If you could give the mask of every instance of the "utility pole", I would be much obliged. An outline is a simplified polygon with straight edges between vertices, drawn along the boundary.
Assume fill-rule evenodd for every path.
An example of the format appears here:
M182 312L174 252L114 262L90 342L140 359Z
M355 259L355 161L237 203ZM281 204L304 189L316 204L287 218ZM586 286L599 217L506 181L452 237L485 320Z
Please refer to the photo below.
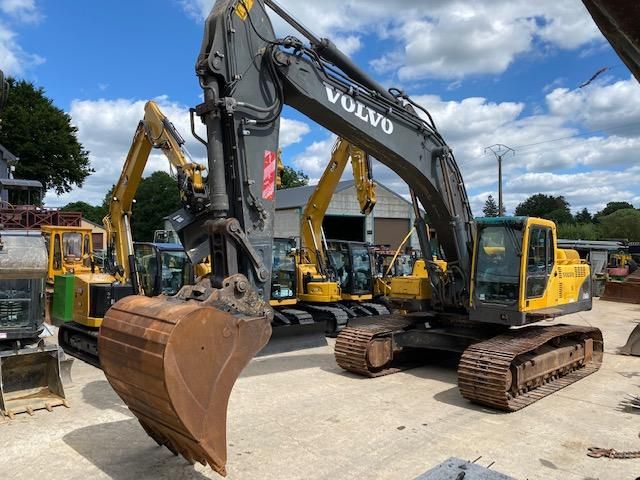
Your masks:
M484 153L486 154L488 150L493 153L496 157L498 161L498 216L503 216L504 207L503 206L502 181L502 161L503 157L511 152L515 156L515 150L503 144L495 144L484 148Z

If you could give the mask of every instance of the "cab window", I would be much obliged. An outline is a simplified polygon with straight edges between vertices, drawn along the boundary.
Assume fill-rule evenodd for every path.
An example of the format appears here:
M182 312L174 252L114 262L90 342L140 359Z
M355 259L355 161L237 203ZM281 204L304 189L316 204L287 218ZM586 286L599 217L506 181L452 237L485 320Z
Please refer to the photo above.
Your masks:
M151 245L141 244L136 244L134 247L135 260L141 287L146 295L151 296L156 294L157 262L156 252Z
M84 238L83 253L83 259L84 257L83 264L85 266L90 266L91 262L90 254L91 255L92 254L91 249L90 238L89 234L85 234Z
M59 234L55 234L54 238L53 251L53 270L60 270L62 267L62 259L61 240Z
M527 267L526 294L527 298L535 298L543 296L547 284L548 278L553 268L554 262L554 257L552 232L550 228L546 227L531 227L529 237L529 245L527 255Z

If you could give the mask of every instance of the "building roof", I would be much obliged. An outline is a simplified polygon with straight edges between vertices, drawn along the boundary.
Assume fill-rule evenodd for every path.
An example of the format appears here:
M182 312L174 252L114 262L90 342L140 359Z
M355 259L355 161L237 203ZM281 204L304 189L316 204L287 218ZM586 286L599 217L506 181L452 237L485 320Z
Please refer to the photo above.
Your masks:
M82 222L85 222L96 227L97 228L104 230L104 226L100 224L88 219L84 217L82 217Z
M307 186L297 187L279 190L276 192L276 210L296 208L303 208L307 203L310 197L318 185L309 185ZM335 190L335 194L348 189L355 185L355 180L346 180L338 183ZM377 181L374 181L377 186L384 189L410 205L409 201L397 193Z
M3 155L0 155L5 161L10 162L15 162L19 159L14 155L5 147L1 144L0 145L0 153Z
M42 183L36 180L16 179L0 178L0 185L3 187L13 189L22 189L37 188L42 189L43 187Z

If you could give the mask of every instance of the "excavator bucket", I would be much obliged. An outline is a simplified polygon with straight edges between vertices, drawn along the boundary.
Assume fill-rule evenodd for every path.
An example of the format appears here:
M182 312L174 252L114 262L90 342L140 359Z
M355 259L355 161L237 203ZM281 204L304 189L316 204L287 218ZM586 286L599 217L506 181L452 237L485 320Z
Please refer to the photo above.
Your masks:
M635 272L622 281L607 281L605 284L605 289L601 300L612 301L626 303L640 304L640 279L639 272Z
M232 314L206 302L188 301L166 297L129 296L119 301L110 308L104 318L100 331L98 346L101 365L110 384L138 419L146 432L159 444L165 446L176 455L181 454L189 461L206 464L222 475L226 475L226 417L228 400L235 381L244 367L267 342L271 333L270 318L258 315L254 317Z
M619 353L636 356L640 356L640 324L638 324L633 330L629 336L627 341L625 345L619 349Z
M61 405L68 407L60 374L60 365L59 350L56 345L46 345L42 342L35 348L28 348L0 351L0 410L3 415L13 418L15 414L26 413L33 414L34 410L45 409L51 411L53 407Z

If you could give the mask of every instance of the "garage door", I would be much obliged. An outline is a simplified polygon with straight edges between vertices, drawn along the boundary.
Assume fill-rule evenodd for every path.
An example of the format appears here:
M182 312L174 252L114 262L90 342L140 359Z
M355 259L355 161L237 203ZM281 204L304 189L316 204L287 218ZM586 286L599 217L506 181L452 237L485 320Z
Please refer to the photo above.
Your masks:
M364 234L365 218L362 216L346 216L326 215L323 221L323 228L327 239L331 239L364 242Z
M374 220L374 243L380 245L388 245L395 250L400 244L409 231L410 223L408 219L390 218L380 218L376 217Z

